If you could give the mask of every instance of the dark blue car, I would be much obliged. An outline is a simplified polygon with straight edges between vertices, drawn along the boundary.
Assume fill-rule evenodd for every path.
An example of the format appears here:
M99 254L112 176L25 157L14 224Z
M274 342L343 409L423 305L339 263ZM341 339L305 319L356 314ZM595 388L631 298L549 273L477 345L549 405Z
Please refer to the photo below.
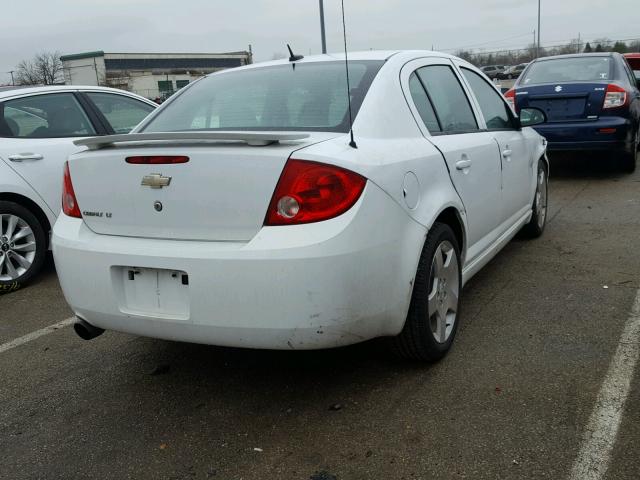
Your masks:
M547 114L547 122L534 128L548 140L548 151L586 151L603 150L616 153L626 171L634 171L639 155L640 137L640 91L634 74L624 57L617 53L592 53L549 57L537 59L526 68L515 84L505 95L516 111L529 107L536 107Z

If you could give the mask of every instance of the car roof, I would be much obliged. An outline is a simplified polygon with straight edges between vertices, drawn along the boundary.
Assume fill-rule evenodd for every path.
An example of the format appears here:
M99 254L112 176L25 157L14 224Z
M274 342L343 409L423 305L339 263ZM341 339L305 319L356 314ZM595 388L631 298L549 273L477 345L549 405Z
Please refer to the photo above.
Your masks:
M612 57L616 54L613 52L595 52L591 53L585 53L567 54L542 57L534 60L534 62L538 62L545 61L560 59L569 58L592 57Z
M107 87L95 86L60 85L59 85L53 85L49 86L18 86L0 87L0 101L7 98L25 95L51 92L94 91L101 91L130 96L142 99L151 104L152 102L139 95L126 91Z
M372 50L368 51L360 51L348 52L348 61L380 61L384 62L392 58L407 61L414 59L426 57L435 57L457 59L455 56L440 52L425 50ZM342 53L335 53L306 56L294 63L298 64L322 62L335 61L345 61L345 55L343 51ZM245 70L264 67L290 64L289 60L287 58L277 60L257 63L216 72L208 75L217 75L232 71Z

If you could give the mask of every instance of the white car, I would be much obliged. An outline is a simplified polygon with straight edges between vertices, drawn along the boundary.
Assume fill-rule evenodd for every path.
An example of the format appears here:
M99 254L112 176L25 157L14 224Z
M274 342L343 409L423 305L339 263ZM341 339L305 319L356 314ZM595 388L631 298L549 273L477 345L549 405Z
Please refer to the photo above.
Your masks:
M0 88L0 293L17 288L35 275L41 266L48 248L50 231L61 208L61 185L59 179L68 156L80 149L72 143L78 138L129 132L158 105L140 96L119 90L101 87L51 86L23 88Z
M421 51L353 53L348 57L354 135L351 143L344 56L331 55L254 65L213 74L190 85L162 106L129 135L98 138L76 142L89 148L69 158L64 177L64 211L54 227L53 250L62 289L78 320L74 329L87 340L108 329L164 339L228 346L273 349L312 349L336 347L386 335L404 357L435 361L448 351L459 323L458 310L463 285L523 228L531 236L541 235L546 221L548 168L543 137L521 124L543 122L543 112L528 108L519 120L489 80L470 64L446 54Z

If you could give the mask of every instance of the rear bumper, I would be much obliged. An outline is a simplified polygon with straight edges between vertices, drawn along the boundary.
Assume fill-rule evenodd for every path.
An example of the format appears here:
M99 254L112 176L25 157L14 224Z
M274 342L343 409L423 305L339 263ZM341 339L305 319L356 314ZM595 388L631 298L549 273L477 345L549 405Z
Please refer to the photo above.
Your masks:
M338 218L326 222L292 227L264 227L250 243L177 241L96 235L81 220L61 215L54 228L53 245L56 266L65 297L76 314L97 327L164 339L228 346L275 349L310 349L335 347L360 342L374 337L397 334L402 329L408 308L418 257L426 231L375 185L369 183L357 205ZM126 283L115 271L121 271L119 267L177 270L189 274L189 283L184 315L175 316L141 312L133 313L123 293Z
M548 151L582 151L591 150L602 151L602 150L631 152L633 148L633 130L630 120L619 117L603 117L595 121L583 122L549 123L534 127L536 131L548 140Z

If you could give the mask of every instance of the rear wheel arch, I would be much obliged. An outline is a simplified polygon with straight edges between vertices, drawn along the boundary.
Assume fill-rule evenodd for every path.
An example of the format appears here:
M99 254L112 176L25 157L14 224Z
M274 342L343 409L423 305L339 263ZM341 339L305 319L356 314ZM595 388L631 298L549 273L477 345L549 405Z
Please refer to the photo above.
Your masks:
M440 223L448 225L454 232L460 251L462 261L464 266L464 262L466 250L466 232L462 218L459 211L454 206L445 208L442 212L440 212L434 221L434 223Z
M43 229L47 235L47 249L49 246L49 233L52 227L45 213L37 203L25 196L14 193L4 192L0 194L0 201L9 201L20 205L26 208L33 213L42 226Z

